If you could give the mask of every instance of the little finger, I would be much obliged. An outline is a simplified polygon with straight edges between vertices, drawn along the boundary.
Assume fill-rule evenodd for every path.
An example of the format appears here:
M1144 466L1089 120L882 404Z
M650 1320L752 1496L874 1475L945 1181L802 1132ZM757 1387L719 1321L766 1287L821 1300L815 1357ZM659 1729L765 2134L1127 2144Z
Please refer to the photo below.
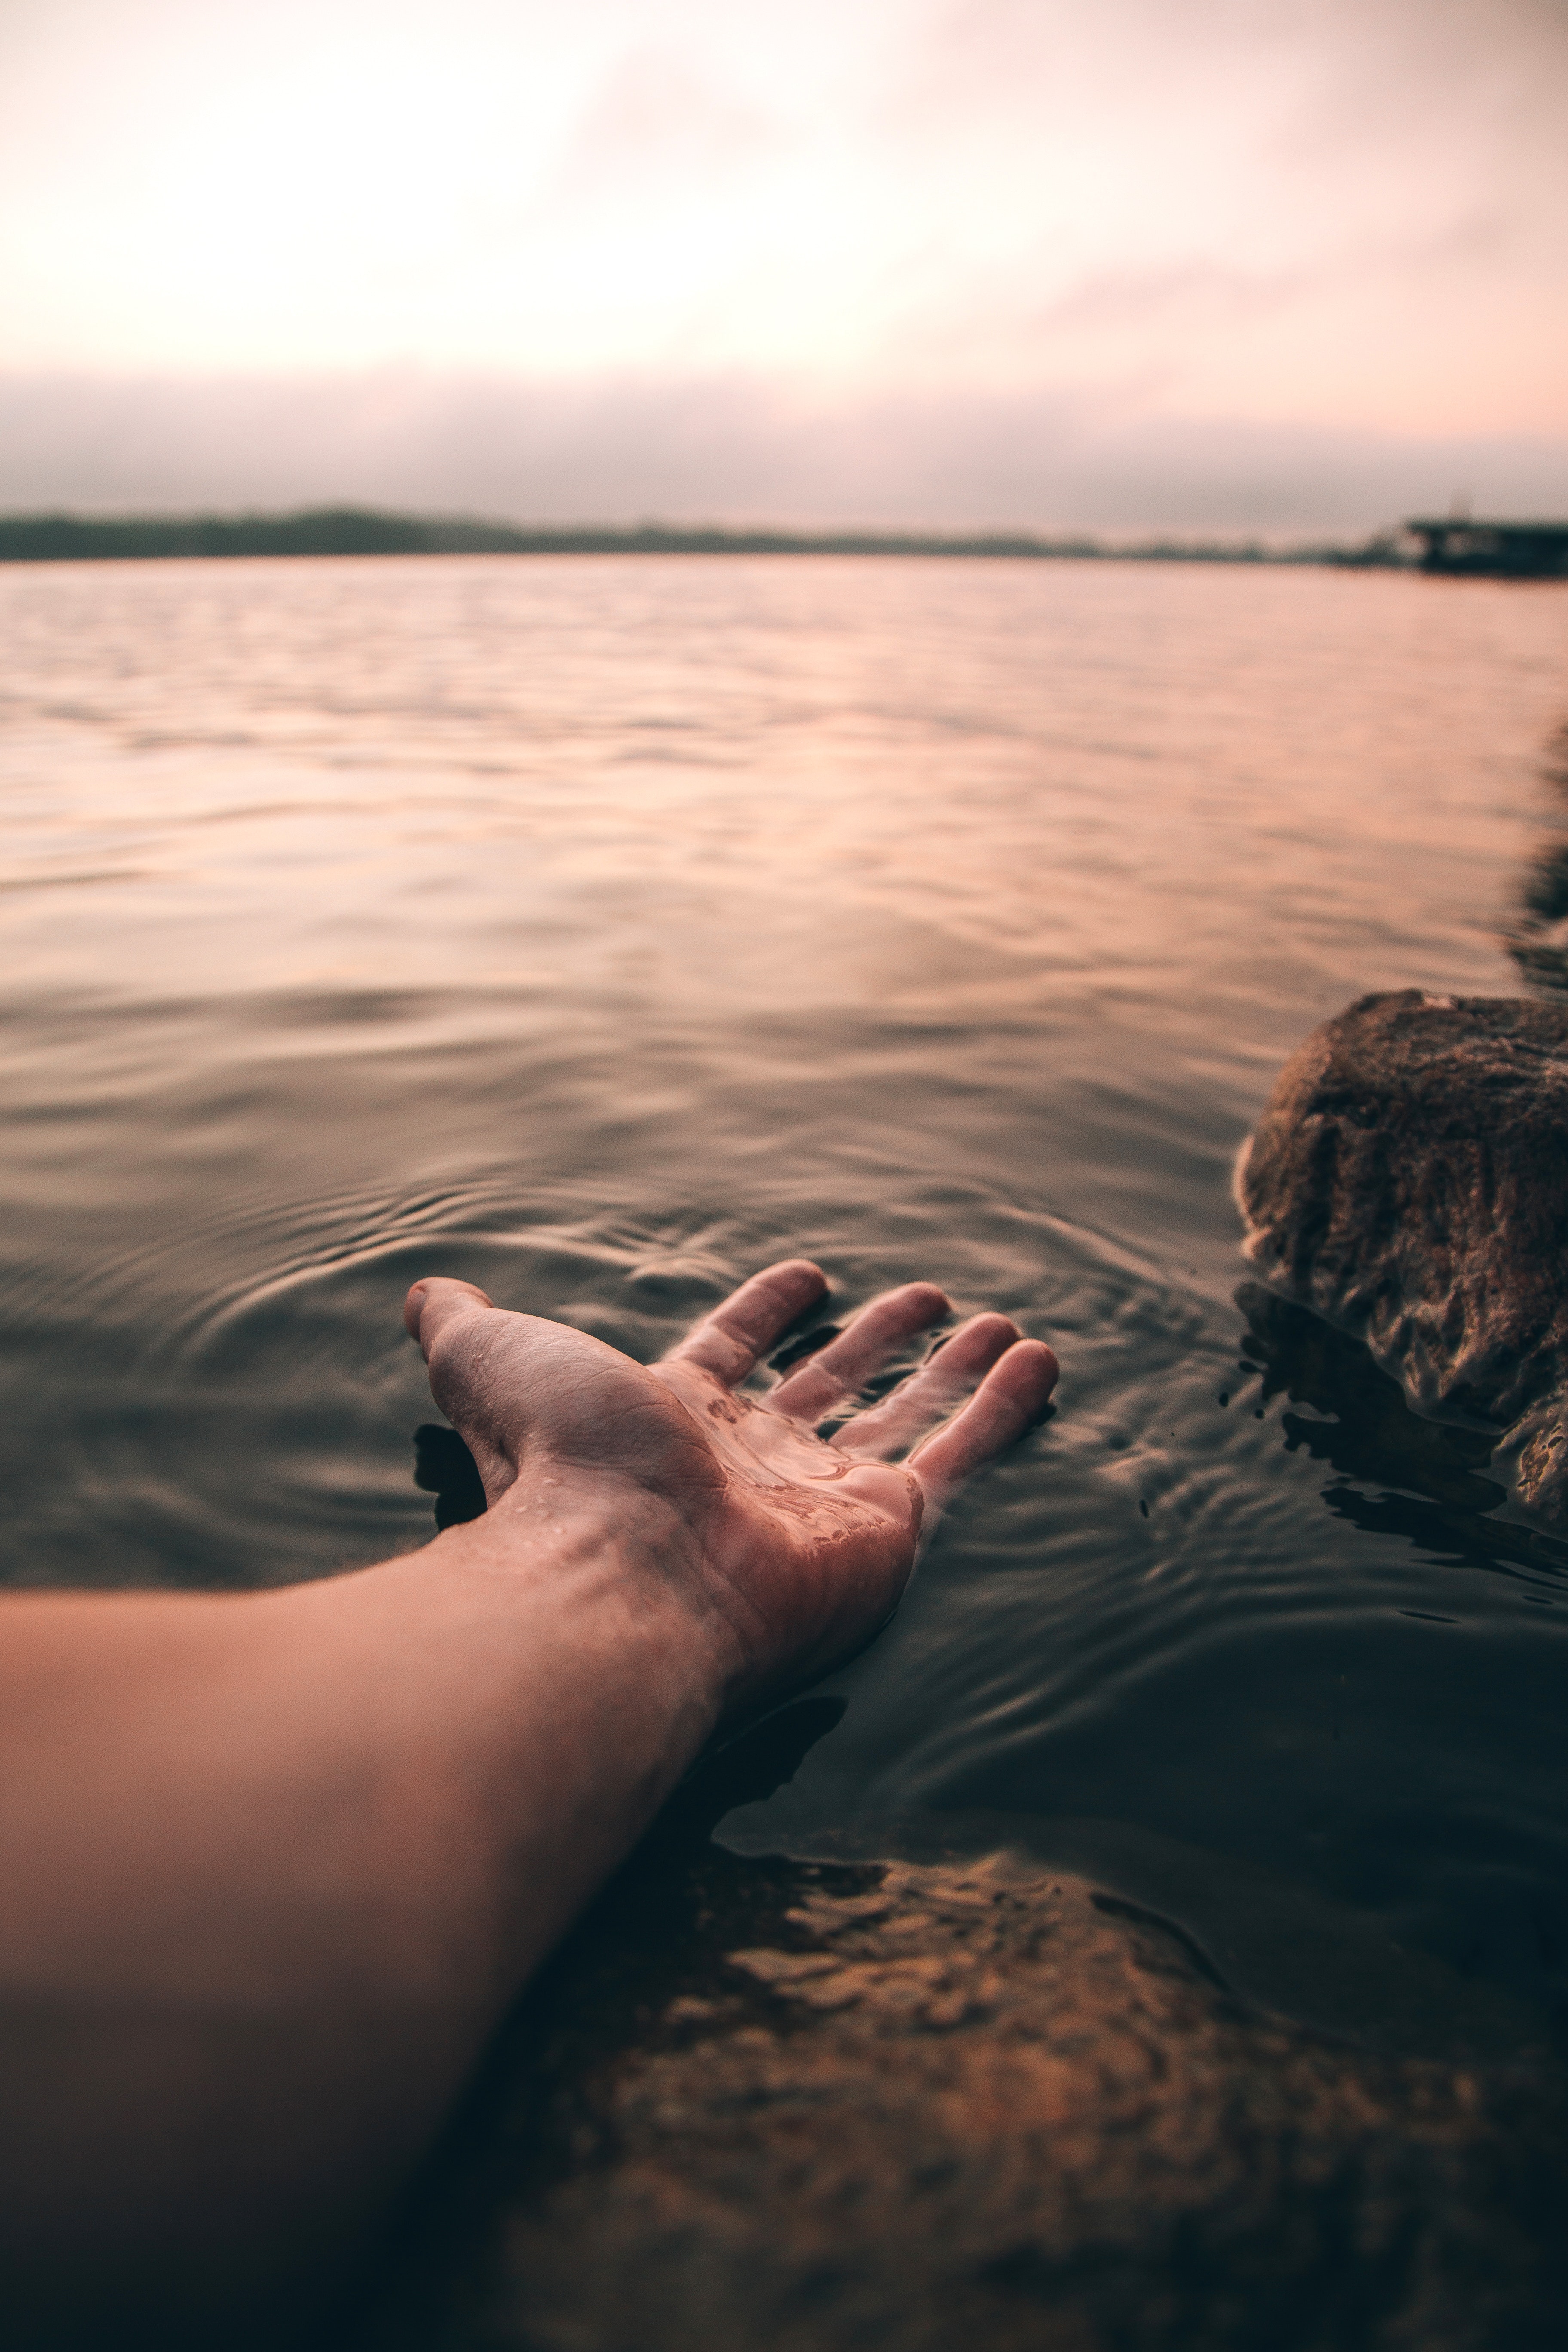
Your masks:
M1043 1415L1058 1380L1058 1367L1053 1351L1042 1342L1022 1339L1000 1356L963 1410L917 1448L905 1465L918 1479L931 1507L940 1509L967 1477L1021 1437Z

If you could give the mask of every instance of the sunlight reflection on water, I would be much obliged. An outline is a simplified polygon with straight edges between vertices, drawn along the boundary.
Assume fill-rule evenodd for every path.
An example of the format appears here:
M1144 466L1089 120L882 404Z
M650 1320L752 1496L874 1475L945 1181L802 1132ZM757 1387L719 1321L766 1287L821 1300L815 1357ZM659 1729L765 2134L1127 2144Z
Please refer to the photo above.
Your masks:
M923 1806L1102 1817L1289 1873L1463 1964L1556 1996L1568 1829L1563 1582L1549 1564L1506 1575L1343 1505L1343 1477L1290 1437L1244 1362L1230 1163L1280 1060L1312 1023L1365 988L1514 989L1500 934L1540 822L1540 751L1568 706L1568 592L1244 568L721 560L473 561L17 568L0 576L0 783L6 799L4 1250L8 1572L19 1581L249 1583L331 1571L423 1538L430 1503L411 1486L409 1437L429 1409L396 1309L413 1273L449 1270L647 1356L731 1280L786 1249L821 1257L848 1297L920 1273L1054 1339L1065 1369L1056 1420L963 1505L884 1642L836 1682L850 1707L748 1836Z

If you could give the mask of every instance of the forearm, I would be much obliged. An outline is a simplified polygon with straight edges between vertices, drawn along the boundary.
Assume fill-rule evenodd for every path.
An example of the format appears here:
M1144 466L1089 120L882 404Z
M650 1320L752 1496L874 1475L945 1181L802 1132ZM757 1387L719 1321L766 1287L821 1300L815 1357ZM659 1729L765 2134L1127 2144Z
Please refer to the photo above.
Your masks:
M0 2227L35 2264L47 2244L231 2242L231 2252L283 2260L300 2233L372 2207L429 2136L502 2005L644 1827L717 1718L724 1669L660 1535L616 1498L595 1511L518 1489L483 1518L412 1556L329 1582L256 1596L16 1597L0 1611L4 1920L0 1922L0 2095L16 2177L0 2181Z

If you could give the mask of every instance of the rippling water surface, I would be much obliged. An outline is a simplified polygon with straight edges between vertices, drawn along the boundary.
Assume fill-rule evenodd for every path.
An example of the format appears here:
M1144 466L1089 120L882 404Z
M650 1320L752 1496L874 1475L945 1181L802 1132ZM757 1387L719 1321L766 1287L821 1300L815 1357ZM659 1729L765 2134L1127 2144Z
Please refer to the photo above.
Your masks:
M5 792L3 1356L6 1573L18 1583L247 1585L329 1573L423 1539L431 1502L412 1485L412 1433L431 1409L397 1310L412 1275L447 1270L647 1357L747 1270L799 1249L827 1265L846 1303L913 1275L1012 1312L1063 1360L1056 1418L963 1501L882 1642L827 1686L849 1705L786 1790L731 1818L737 1840L794 1841L900 1813L1027 1816L1038 1836L1187 1859L1194 1882L1275 1883L1552 2008L1568 1992L1568 1562L1484 1510L1492 1490L1424 1469L1420 1428L1317 1328L1246 1299L1229 1171L1280 1061L1315 1021L1371 987L1514 992L1500 935L1546 815L1539 761L1568 709L1568 590L1244 569L830 560L489 560L9 568L0 577L0 784Z

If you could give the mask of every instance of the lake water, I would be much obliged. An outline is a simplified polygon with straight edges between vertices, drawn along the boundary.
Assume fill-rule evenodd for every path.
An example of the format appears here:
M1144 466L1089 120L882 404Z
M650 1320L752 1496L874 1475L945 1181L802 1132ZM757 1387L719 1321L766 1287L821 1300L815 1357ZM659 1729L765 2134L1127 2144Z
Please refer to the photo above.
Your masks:
M487 560L15 567L0 573L4 1153L0 1230L5 1575L17 1583L258 1585L364 1563L431 1531L410 1441L432 1408L397 1311L413 1275L444 1270L647 1357L758 1264L801 1250L826 1265L844 1303L921 1275L1053 1340L1064 1367L1055 1418L963 1501L882 1641L826 1687L848 1704L777 1795L734 1813L720 1833L745 1850L875 1835L889 1818L1012 1818L1041 1843L1162 1880L1194 1919L1264 1883L1553 2011L1568 1995L1568 1558L1424 1478L1352 1361L1313 1373L1313 1332L1247 1308L1230 1171L1281 1061L1316 1021L1373 987L1515 992L1502 936L1549 812L1540 761L1568 711L1568 589L1226 567L721 559Z

